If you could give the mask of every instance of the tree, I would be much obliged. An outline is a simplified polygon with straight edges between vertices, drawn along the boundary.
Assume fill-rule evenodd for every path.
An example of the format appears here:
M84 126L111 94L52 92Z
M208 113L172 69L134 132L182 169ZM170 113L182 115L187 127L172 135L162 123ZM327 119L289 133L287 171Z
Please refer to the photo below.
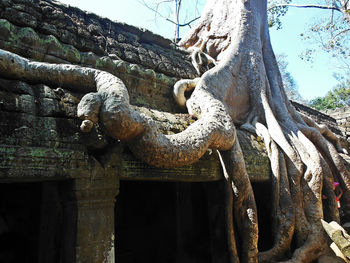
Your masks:
M302 98L298 90L298 87L294 79L289 71L287 71L288 62L286 60L286 55L284 54L280 54L276 56L277 63L281 74L283 86L287 96L290 100L297 101L297 102L305 104L306 100Z
M130 106L128 94L124 84L116 77L106 72L69 65L51 65L43 63L34 63L7 52L1 51L0 72L8 77L18 77L72 87L97 88L97 92L86 94L79 103L78 116L83 119L81 130L88 132L94 124L100 121L107 134L113 138L125 141L134 154L151 165L161 167L177 167L195 162L210 148L219 151L226 181L226 222L230 262L311 262L323 256L331 253L320 219L339 221L339 214L333 189L333 180L340 182L343 192L342 202L349 202L350 180L337 147L337 139L326 127L318 125L308 117L297 113L289 101L284 91L281 77L270 42L267 19L267 2L262 0L218 0L208 1L197 26L191 29L179 44L199 54L203 53L215 60L215 66L195 80L180 80L174 88L176 98L181 104L185 103L190 113L199 118L185 130L175 135L163 135L152 120ZM257 251L258 229L257 210L251 185L247 174L241 149L236 134L235 125L263 137L271 163L272 176L271 185L273 198L271 215L274 241L273 247L266 251ZM187 102L182 93L193 88L193 92ZM322 194L328 195L327 202L322 203Z
M350 106L350 79L345 79L347 80L340 80L340 82L330 91L323 97L316 97L318 98L312 100L309 105L314 108L318 110L322 110L331 109L341 108L346 106Z
M314 19L314 21L310 26L301 36L303 39L317 45L318 48L310 48L305 50L301 56L302 60L313 61L313 55L320 50L322 50L337 58L338 66L343 70L348 71L350 68L349 62L350 54L349 44L350 36L350 2L347 0L326 0L318 1L317 4L294 4L292 0L271 0L268 7L269 17L269 26L276 26L280 29L282 25L280 17L286 14L289 8L304 8L324 10L328 11L328 15L324 15ZM311 1L312 3L316 1Z
M301 8L309 8L324 9L334 11L341 13L345 20L349 23L350 23L350 15L348 11L350 8L350 4L348 0L321 0L322 4L296 4L292 3L292 0L268 0L269 4L268 9L269 12L272 12L272 15L276 14L276 17L278 17L285 14L286 8L290 7Z
M198 12L198 8L199 0L195 0L190 6L189 3L193 1L185 1L186 7L188 7L184 11L184 15L179 11L184 9L182 4L182 0L167 0L159 1L161 0L148 1L151 3L148 3L144 0L139 0L139 2L149 9L155 13L155 21L157 16L158 16L173 24L174 26L174 39L176 43L180 38L180 27L186 27L189 26L190 28L192 23L199 19ZM192 8L191 13L192 17L188 17L189 9ZM180 22L181 18L183 22ZM169 18L172 16L174 18Z

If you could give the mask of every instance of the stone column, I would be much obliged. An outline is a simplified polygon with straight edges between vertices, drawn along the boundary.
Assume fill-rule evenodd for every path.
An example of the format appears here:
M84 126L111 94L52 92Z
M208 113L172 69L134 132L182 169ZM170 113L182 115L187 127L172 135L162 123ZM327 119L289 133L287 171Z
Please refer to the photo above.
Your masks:
M76 219L76 230L75 257L77 263L98 263L102 262L111 263L115 263L114 248L114 212L115 198L119 190L119 181L117 175L90 179L92 178L76 179L73 189L76 199L76 206L77 210Z
M68 192L64 207L64 217L67 222L64 227L65 236L69 237L71 231L74 235L74 239L70 238L66 238L61 245L67 253L60 253L68 256L61 262L68 263L115 263L115 257L114 248L115 240L115 218L114 213L115 199L119 192L120 151L123 149L118 145L116 146L110 145L108 149L104 150L103 155L98 155L99 162L93 155L89 156L87 171L70 175L76 179L74 179ZM70 223L74 220L74 224Z

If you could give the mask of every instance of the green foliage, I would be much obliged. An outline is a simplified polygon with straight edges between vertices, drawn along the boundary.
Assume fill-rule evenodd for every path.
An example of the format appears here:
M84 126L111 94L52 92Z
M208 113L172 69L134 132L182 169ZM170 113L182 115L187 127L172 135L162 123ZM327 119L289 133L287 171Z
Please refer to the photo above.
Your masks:
M287 13L288 9L288 7L286 6L280 6L281 2L280 0L269 0L268 3L268 23L269 27L274 27L274 25L277 29L281 29L282 27L282 23L280 19L283 16ZM287 4L288 4L292 1L290 0L283 0L282 3Z
M346 79L348 80L343 80L323 97L318 97L315 99L310 101L309 106L310 106L318 110L323 110L330 109L341 108L345 106L350 106L350 79Z

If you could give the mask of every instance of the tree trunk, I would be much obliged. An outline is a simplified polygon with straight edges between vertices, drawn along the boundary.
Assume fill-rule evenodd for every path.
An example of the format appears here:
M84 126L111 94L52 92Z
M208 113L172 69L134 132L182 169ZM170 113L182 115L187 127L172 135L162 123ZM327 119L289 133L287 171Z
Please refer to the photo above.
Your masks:
M179 44L193 52L196 64L202 53L216 60L216 67L204 73L186 104L191 112L199 108L196 104L198 92L203 89L209 92L225 104L227 110L235 124L247 129L263 137L271 162L272 173L273 211L272 215L274 243L273 247L267 251L260 252L258 256L259 262L274 262L280 260L288 260L288 262L311 262L329 252L326 236L322 228L320 219L324 217L323 211L327 211L327 217L339 221L339 217L332 188L333 181L340 181L342 187L349 197L349 186L347 172L336 149L338 145L336 137L304 116L300 116L293 107L285 94L278 66L271 46L267 23L266 1L258 0L233 1L226 0L208 1L200 21ZM256 262L254 255L248 256L247 251L241 251L241 261L246 262ZM240 178L232 171L231 179L234 192L241 191L232 178ZM255 242L255 231L252 227L251 232L242 231ZM322 193L328 196L328 206L323 208ZM232 155L223 163L226 167L235 161ZM238 173L245 177L242 168ZM292 246L293 238L296 244Z
M81 129L87 133L98 120L109 136L126 142L135 155L151 165L162 167L172 167L190 164L198 160L208 148L219 150L226 183L226 224L230 258L232 262L274 262L279 261L301 263L311 262L330 252L326 236L321 223L323 217L340 222L332 182L338 181L344 192L341 202L349 202L350 180L340 154L337 139L327 128L318 125L306 116L299 115L288 100L283 88L281 77L270 41L267 23L266 0L209 0L199 22L180 43L191 51L197 70L203 61L202 55L215 65L196 80L182 80L174 86L174 95L179 103L187 106L189 112L199 118L183 132L173 135L163 135L151 119L131 107L126 87L118 78L106 72L72 65L57 65L30 61L8 52L0 50L0 75L11 78L20 78L29 81L68 87L81 90L96 88L96 92L85 95L78 106L78 116L84 120ZM236 134L234 124L262 136L271 162L272 178L272 234L274 238L273 246L269 250L257 252L258 231L257 212L254 196L246 170L242 153ZM193 93L187 101L182 93L193 88ZM327 196L327 202L322 203L322 194Z

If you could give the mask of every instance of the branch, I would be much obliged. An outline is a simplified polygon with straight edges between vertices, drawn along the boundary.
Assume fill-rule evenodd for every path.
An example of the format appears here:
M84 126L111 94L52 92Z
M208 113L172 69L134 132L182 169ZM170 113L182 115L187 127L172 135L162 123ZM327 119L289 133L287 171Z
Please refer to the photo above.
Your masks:
M181 1L183 0L179 0L178 5L177 16L179 17L180 10L181 6Z
M159 12L158 13L158 8L159 4L163 3L164 2L170 2L168 1L162 1L162 2L157 4L157 9L155 9L150 6L143 0L142 1L140 0L138 2L145 6L147 8L154 12L156 14L168 21L173 23L176 24L175 22L164 16Z
M345 4L344 2L344 8L347 9L348 7L349 0L346 0Z
M184 26L188 26L193 22L199 19L201 17L197 17L193 19L188 22L187 22L183 24L179 24L180 27Z
M288 4L277 4L268 8L267 11L269 11L275 8L282 7L288 7L305 8L313 8L324 9L333 10L341 12L340 8L333 6L316 5L310 4L306 5Z
M345 29L341 31L334 35L336 36L332 37L332 39L334 39L338 36L349 31L350 31L350 27L349 29Z
M160 13L160 12L153 8L148 5L147 4L144 0L140 1L137 1L142 4L147 8L154 12L161 17L167 21L174 24L177 24L176 22L166 17ZM188 26L192 23L200 18L200 17L200 16L193 19L188 22L182 24L178 24L178 26L181 27ZM162 1L165 2L170 2L168 1Z

